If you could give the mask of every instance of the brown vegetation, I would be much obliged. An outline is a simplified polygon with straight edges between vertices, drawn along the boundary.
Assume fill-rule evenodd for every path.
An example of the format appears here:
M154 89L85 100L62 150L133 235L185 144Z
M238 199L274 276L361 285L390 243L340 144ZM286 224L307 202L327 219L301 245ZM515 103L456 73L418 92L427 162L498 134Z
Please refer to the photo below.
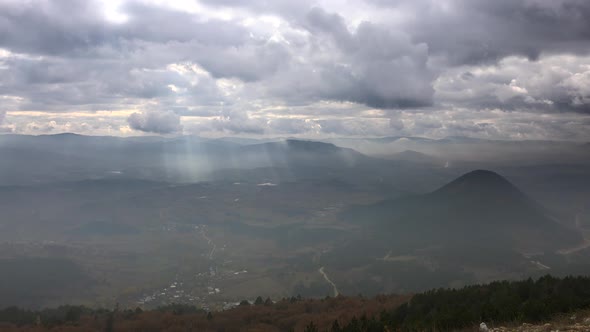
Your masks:
M89 315L82 316L77 322L53 326L23 326L19 327L6 325L0 327L0 331L70 331L74 332L91 331L224 331L304 331L306 326L311 322L322 332L330 329L336 319L342 327L347 324L354 316L358 318L364 315L368 317L377 316L384 310L392 310L408 300L411 296L392 296L380 296L370 299L359 297L346 297L328 298L320 300L304 299L300 300L292 299L285 299L273 304L251 305L242 305L229 310L209 314L202 312L187 314L177 314L155 310L142 312L124 311L115 312L112 329L109 328L109 314Z

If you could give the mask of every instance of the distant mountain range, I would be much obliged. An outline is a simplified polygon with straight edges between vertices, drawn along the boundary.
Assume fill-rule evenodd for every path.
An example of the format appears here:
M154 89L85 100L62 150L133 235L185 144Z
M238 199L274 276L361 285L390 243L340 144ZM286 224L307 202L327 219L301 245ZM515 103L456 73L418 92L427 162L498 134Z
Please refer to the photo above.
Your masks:
M493 168L513 177L517 176L524 188L536 195L544 190L547 195L542 200L549 205L557 201L572 201L571 197L551 189L556 184L568 183L565 189L576 195L587 187L587 167L590 163L587 145L575 142L521 141L498 141L458 137L437 140L417 137L351 138L338 138L313 141L294 139L215 138L211 139L192 136L174 137L145 136L137 137L85 136L74 134L36 136L16 135L0 135L0 156L8 156L0 161L0 185L25 185L94 179L125 178L179 183L190 183L206 181L228 181L279 182L317 179L346 183L355 186L373 186L392 195L427 192L472 169ZM563 172L554 165L568 166L570 170ZM560 212L570 213L571 208L567 207ZM535 178L526 178L535 171Z
M291 139L276 141L232 139L207 139L195 137L166 138L158 137L135 137L131 138L86 136L71 134L36 136L6 135L0 136L0 155L11 156L0 164L0 185L10 185L33 184L91 179L120 178L142 179L169 182L191 183L205 181L228 181L281 182L308 179L335 180L357 185L378 185L388 187L399 187L402 191L421 190L422 178L434 178L436 184L441 176L437 171L424 172L424 167L403 164L396 160L387 160L366 155L350 148L341 147L325 142Z
M235 157L250 164L255 165L257 159L261 164L261 166L302 166L325 167L352 167L367 161L368 157L350 148L342 148L330 143L290 139L283 141L242 146L237 149Z
M406 161L415 163L436 164L445 164L442 160L436 157L427 154L412 150L404 150L404 151L392 154L386 158L393 160Z

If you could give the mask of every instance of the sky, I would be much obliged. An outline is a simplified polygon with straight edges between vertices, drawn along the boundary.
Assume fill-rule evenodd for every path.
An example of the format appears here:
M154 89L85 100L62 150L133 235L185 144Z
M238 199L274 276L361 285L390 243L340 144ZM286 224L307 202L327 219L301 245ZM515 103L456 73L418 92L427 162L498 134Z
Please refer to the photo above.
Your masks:
M0 0L0 133L45 134L68 132L89 135L174 135L277 137L343 137L418 136L434 138L461 136L496 139L590 140L590 0L183 0L179 1L85 0Z

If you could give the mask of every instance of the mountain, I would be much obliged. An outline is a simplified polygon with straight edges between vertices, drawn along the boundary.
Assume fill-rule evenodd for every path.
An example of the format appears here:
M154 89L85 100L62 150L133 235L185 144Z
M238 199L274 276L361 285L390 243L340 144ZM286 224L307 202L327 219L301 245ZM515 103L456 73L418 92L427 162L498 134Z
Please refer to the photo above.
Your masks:
M387 159L394 160L405 161L415 163L438 164L445 164L441 160L433 156L413 150L404 150L404 151L392 154Z
M326 181L343 181L356 185L367 186L378 185L383 191L408 192L428 190L441 183L441 170L430 170L431 164L408 163L371 157L349 148L340 147L330 143L292 139L276 141L257 140L209 139L192 136L168 138L146 137L125 138L62 134L40 136L0 135L0 154L12 157L0 163L0 185L26 185L91 179L126 178L173 182L190 183L204 181L215 181L273 183L312 179Z
M337 168L357 166L360 163L372 159L352 149L339 147L333 144L314 141L288 139L283 141L258 144L244 146L236 151L236 157L240 159L241 163L260 167L263 166L270 166L277 167L287 166L291 168L296 167L309 167L318 168L333 167Z
M256 152L275 153L301 153L326 154L353 153L357 155L362 155L352 149L339 147L331 143L327 143L315 141L288 139L283 141L262 143L260 144L249 145L242 148L242 151L248 153Z
M472 203L486 205L493 204L499 199L503 200L506 204L523 203L522 201L527 200L526 195L504 177L492 171L484 170L476 170L465 174L454 180L430 194L430 195L438 200L446 200L450 199L463 200L468 200Z
M384 201L374 205L355 208L347 212L349 220L363 221L387 235L388 240L398 244L417 248L430 246L493 247L502 247L514 249L523 252L554 250L566 247L571 247L582 240L580 235L552 219L544 208L530 198L502 176L494 172L485 170L477 170L465 174L444 186L428 194L407 197Z

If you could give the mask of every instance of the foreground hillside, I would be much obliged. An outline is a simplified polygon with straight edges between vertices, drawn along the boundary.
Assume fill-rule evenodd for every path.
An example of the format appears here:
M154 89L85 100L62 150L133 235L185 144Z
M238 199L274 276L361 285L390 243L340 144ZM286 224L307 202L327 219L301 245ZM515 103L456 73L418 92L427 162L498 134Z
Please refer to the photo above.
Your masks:
M13 307L0 310L0 331L229 331L303 331L312 323L322 331L330 329L336 320L344 325L351 321L378 317L381 312L389 312L409 300L410 296L397 296L391 295L369 299L360 297L342 297L319 300L296 298L284 299L274 303L269 300L258 299L255 305L243 303L234 309L209 313L191 306L181 305L172 305L149 311L139 309L119 310L95 310L74 306L64 306L57 309L50 309L39 312L22 311Z
M274 303L260 298L253 304L244 301L236 308L218 312L207 312L187 305L173 305L150 311L138 309L94 310L82 307L68 306L36 312L11 307L0 311L0 330L5 331L231 331L388 331L396 330L413 331L442 331L478 329L500 331L548 331L557 326L579 330L590 328L590 321L582 310L590 308L590 277L575 277L557 278L546 276L535 280L503 281L465 287L460 289L438 289L410 296L380 296L370 299L359 297L341 297L316 300L296 298L284 299ZM553 319L553 323L545 323Z

